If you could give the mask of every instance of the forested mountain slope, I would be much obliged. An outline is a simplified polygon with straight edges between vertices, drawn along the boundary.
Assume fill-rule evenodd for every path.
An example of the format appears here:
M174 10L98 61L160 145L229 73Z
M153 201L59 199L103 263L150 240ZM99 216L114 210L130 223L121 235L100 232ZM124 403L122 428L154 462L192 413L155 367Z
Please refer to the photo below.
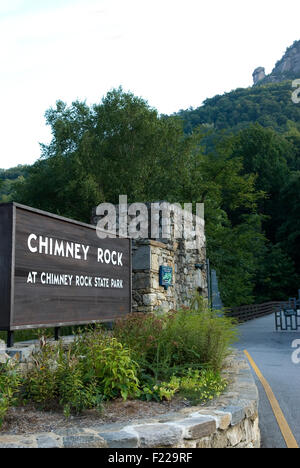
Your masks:
M264 127L271 127L277 131L283 133L289 130L289 121L300 126L300 105L296 105L292 100L292 94L294 90L291 81L287 81L280 83L274 83L243 89L238 89L223 95L218 95L204 101L203 106L195 109L182 110L175 114L184 119L184 128L186 133L191 133L196 126L204 125L215 130L226 130L237 131L248 126L252 123L258 123Z

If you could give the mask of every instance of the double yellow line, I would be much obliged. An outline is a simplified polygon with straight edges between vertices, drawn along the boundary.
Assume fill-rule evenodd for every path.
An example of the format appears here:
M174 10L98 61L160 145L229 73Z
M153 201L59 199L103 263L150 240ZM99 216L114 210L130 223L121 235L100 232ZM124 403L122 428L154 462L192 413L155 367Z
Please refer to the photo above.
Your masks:
M274 414L282 434L288 448L299 448L298 444L286 420L277 400L269 384L262 374L261 372L248 352L245 349L244 352L261 383L265 391L271 405Z

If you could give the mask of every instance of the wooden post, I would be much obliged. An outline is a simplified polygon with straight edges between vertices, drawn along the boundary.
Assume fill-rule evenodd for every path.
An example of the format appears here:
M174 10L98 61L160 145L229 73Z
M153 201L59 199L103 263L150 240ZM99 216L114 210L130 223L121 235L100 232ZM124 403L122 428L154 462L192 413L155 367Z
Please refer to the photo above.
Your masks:
M54 331L54 335L55 341L58 341L60 336L60 327L55 327Z
M12 331L8 331L7 334L7 347L10 348L14 346L14 332Z

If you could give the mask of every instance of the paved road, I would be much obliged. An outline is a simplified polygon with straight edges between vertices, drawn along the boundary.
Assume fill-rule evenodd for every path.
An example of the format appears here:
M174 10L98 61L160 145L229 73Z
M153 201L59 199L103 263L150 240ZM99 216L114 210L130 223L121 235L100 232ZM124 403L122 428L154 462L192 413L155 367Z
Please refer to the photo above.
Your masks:
M246 349L250 354L262 373L269 383L277 399L287 421L300 447L300 364L294 364L292 361L292 354L294 350L291 343L296 339L300 339L300 333L296 332L276 332L274 325L274 315L265 317L248 322L244 324L240 325L240 340L236 347L242 350ZM259 412L260 416L260 425L262 437L262 448L285 448L286 445L281 433L267 397L261 384L255 373L253 372L260 396Z

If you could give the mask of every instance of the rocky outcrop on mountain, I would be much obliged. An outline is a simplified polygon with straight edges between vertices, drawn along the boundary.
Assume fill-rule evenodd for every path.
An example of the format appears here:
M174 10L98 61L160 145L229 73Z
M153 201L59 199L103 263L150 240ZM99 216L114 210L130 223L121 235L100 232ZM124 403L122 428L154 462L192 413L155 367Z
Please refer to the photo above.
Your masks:
M263 80L266 76L265 72L265 68L261 67L259 67L255 69L252 76L253 76L254 85L256 85L259 81Z
M292 46L287 49L284 55L276 64L270 75L265 75L265 69L261 67L255 69L253 73L253 77L254 85L261 84L280 82L291 79L295 79L300 78L300 40L294 42Z

